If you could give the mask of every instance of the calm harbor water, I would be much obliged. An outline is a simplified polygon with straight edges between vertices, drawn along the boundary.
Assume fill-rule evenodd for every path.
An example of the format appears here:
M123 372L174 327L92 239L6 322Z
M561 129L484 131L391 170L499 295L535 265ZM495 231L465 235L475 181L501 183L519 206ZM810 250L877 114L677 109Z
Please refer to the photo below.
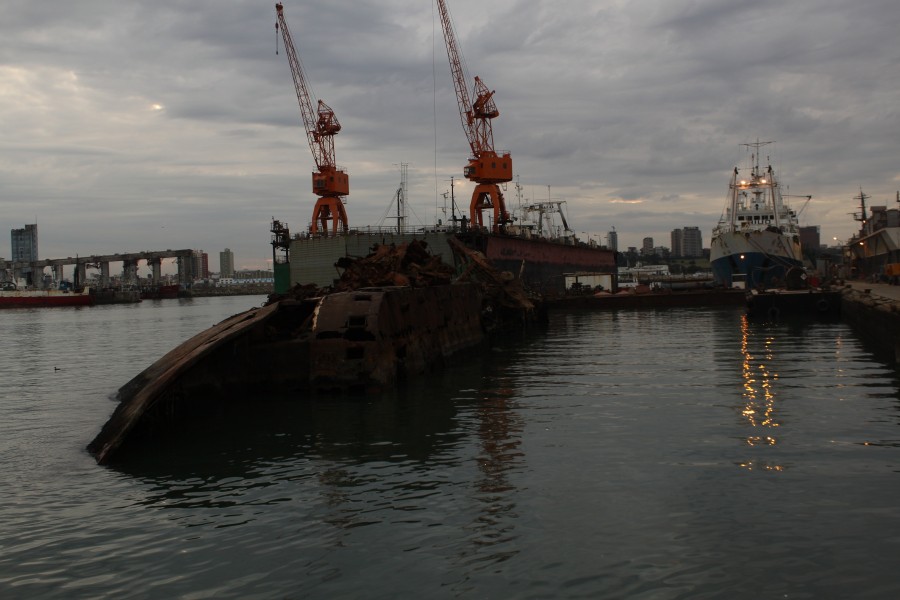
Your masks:
M114 408L110 395L176 344L228 316L263 303L263 296L158 301L81 309L12 310L0 312L5 340L0 349L0 597L5 598L854 598L900 598L900 374L865 348L843 323L770 324L747 322L739 308L558 313L544 332L506 342L428 378L375 398L296 400L269 398L218 416L191 435L168 440L123 466L99 468L84 450Z

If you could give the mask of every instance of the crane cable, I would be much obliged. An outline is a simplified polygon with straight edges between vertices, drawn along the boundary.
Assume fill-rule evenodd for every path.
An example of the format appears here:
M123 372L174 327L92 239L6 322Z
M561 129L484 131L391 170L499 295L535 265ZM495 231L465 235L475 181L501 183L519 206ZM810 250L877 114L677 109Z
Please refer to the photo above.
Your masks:
M433 164L434 188L435 210L435 217L437 214L439 205L438 196L439 198L438 186L439 184L437 170L438 135L437 126L436 87L436 61L435 42L436 38L435 33L435 6L433 1L431 5L432 11L432 68L433 90L433 131L434 143Z

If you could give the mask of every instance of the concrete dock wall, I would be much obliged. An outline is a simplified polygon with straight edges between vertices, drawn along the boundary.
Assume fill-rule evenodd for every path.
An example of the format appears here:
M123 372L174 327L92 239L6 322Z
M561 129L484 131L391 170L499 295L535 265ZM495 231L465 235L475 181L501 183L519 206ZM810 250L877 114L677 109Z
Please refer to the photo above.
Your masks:
M871 284L855 282L844 287L841 310L842 318L848 324L876 351L895 363L900 365L900 286L890 286L886 284Z

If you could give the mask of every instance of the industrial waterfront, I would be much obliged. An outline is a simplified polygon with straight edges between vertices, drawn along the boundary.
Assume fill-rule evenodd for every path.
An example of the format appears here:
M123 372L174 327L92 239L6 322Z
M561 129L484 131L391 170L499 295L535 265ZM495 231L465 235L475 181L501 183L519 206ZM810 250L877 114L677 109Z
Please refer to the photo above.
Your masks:
M9 378L1 393L3 478L0 593L5 598L189 597L202 598L404 597L887 598L900 594L896 502L900 489L900 376L895 365L863 342L842 321L765 323L746 320L742 306L612 311L552 311L546 329L508 339L433 376L366 398L247 398L246 406L229 408L196 428L170 436L136 459L114 468L98 466L84 448L115 407L110 397L121 385L182 341L235 313L262 304L262 295L165 300L87 308L7 311L0 365Z

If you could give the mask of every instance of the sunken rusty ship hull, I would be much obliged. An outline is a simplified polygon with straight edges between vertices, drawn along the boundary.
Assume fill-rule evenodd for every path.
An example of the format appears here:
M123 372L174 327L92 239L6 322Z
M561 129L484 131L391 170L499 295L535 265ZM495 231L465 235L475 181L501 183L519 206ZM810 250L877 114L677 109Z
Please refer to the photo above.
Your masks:
M316 310L310 338L310 384L318 390L333 388L360 391L386 387L408 374L420 373L442 364L452 355L481 343L485 337L480 317L483 298L474 285L460 284L423 288L400 287L388 288L365 288L351 292L334 294L322 298Z
M277 393L301 398L322 392L366 392L393 386L399 379L440 367L455 354L482 344L486 335L480 318L483 297L475 284L463 283L422 288L404 287L366 288L302 300L284 299L231 317L179 345L121 388L118 393L119 405L87 450L101 463L108 463L127 441L151 438L177 420L200 418L215 411L218 404Z
M467 264L462 274L427 251L422 241L398 246L381 245L363 259L341 259L342 277L331 289L297 285L284 294L271 296L266 306L233 316L179 345L122 387L118 393L119 405L87 450L101 463L109 463L127 441L154 437L177 421L208 417L229 402L257 401L273 394L299 399L336 392L364 393L391 387L400 379L442 367L449 359L483 343L491 332L501 330L505 324L524 325L535 318L536 308L519 281L497 273L479 253L473 253L454 240L450 243Z

